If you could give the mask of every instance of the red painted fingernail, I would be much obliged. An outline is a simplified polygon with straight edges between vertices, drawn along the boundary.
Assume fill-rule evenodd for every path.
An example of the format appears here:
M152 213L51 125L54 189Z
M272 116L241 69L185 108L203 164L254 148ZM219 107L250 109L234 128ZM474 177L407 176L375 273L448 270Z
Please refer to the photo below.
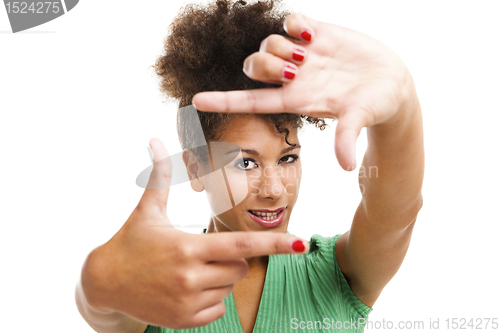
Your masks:
M304 40L309 41L311 40L311 34L306 31L303 31L301 34L301 36Z
M296 51L295 49L292 56L293 60L298 61L302 61L304 58L305 53L301 50L296 49Z
M304 251L305 247L302 241L298 240L292 244L292 249L297 252L301 252Z
M285 78L290 80L294 78L295 76L296 70L294 68L287 65L285 68L284 75Z

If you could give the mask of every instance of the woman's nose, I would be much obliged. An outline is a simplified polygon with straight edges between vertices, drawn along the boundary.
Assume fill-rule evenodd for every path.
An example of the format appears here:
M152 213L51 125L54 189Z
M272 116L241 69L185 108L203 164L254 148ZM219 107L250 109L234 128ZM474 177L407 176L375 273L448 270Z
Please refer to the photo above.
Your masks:
M278 167L268 167L263 170L260 178L259 197L266 199L278 200L282 197L285 191L284 185L282 181L282 176Z

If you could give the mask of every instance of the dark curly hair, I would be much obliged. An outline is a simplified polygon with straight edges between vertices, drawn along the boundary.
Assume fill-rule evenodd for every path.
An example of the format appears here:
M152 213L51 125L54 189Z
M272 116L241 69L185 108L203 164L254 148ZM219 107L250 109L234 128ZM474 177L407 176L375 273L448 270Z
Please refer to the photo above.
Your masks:
M246 90L281 86L252 80L243 73L242 68L246 57L259 50L261 41L271 34L287 35L283 27L284 20L291 13L277 10L280 0L266 0L247 5L245 1L219 0L205 7L194 4L188 5L180 11L169 27L169 32L164 41L164 54L158 58L153 66L156 74L160 76L160 89L167 97L178 100L180 108L190 105L193 96L199 92L208 91ZM287 144L294 145L288 141L289 127L296 129L301 128L305 120L323 130L326 126L324 119L288 113L258 115L275 124L278 133L282 133ZM217 140L218 136L238 114L203 112L197 111L206 142ZM189 119L189 115L179 112L177 116L177 129L182 149L193 146L193 130L196 119Z

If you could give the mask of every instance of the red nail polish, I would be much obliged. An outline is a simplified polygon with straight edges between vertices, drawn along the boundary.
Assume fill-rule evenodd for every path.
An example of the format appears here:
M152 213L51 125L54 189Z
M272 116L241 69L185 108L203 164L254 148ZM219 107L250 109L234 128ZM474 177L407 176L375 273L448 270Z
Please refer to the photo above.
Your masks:
M284 76L285 78L290 80L294 78L295 76L295 69L293 67L287 66L285 67Z
M311 40L311 34L306 31L303 31L301 34L301 36L304 40L309 41Z
M292 56L293 60L298 61L302 61L304 58L304 52L300 50L299 51L298 49L294 51Z
M297 252L301 252L304 251L305 247L302 241L298 240L292 244L292 249Z

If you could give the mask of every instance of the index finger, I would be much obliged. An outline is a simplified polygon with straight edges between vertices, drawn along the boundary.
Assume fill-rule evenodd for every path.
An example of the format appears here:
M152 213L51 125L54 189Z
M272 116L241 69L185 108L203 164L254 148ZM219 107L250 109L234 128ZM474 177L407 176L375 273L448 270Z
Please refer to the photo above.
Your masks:
M207 261L215 261L234 260L242 258L248 258L276 254L303 254L309 252L309 242L297 236L273 232L225 232L221 233L203 235L203 241L198 242L196 246L200 259Z
M237 113L273 113L294 112L294 110L286 110L286 106L283 99L282 88L264 88L266 89L245 90L241 90L222 92L202 92L197 94L193 97L192 102L197 110L202 111L218 112Z

